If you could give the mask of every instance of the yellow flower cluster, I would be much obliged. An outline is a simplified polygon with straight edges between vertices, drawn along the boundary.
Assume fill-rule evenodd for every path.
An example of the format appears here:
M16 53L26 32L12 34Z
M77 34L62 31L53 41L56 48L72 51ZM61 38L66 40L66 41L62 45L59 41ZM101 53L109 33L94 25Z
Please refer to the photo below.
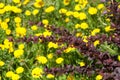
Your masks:
M49 42L48 44L48 48L58 48L58 44L57 43Z
M13 46L13 42L11 42L7 39L5 39L3 44L0 44L0 48L3 50L8 49L9 51L9 53L14 51Z
M31 74L33 74L31 75L35 78L39 78L42 77L43 71L41 68L37 67L33 69Z

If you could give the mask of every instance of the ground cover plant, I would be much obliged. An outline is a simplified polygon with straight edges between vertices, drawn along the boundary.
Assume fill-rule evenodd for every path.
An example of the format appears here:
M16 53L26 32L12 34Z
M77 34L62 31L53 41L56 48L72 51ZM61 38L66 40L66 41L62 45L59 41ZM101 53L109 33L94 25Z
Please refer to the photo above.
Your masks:
M1 0L0 3L0 80L119 80L120 78L120 22L119 24L120 16L120 7L119 0L62 0Z

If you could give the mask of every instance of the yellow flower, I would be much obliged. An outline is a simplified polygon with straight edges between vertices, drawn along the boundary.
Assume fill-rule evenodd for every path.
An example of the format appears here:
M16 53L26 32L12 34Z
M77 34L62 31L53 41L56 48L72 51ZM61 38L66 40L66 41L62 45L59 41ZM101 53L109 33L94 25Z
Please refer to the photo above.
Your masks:
M102 80L103 76L101 75L97 75L96 78L96 80Z
M81 9L80 5L78 4L74 6L76 7L74 8L76 11L80 11Z
M22 50L23 48L24 50L24 44L19 44L18 48Z
M79 63L81 67L85 66L85 63L83 62L79 62Z
M76 24L75 27L76 28L80 28L80 24Z
M58 48L58 44L57 43L49 42L48 44L48 48Z
M2 61L0 61L0 67L4 65L5 63Z
M14 51L14 56L15 58L19 58L23 55L24 51L24 50L19 49Z
M21 13L22 11L22 9L15 7L17 6L12 6L11 8L11 12L12 11L15 13ZM8 6L8 8L9 8L9 7Z
M60 57L56 59L56 63L59 64L60 64L65 60L61 57Z
M64 5L67 5L65 6L69 5L70 1L71 0L63 0Z
M6 73L6 77L11 78L14 73L13 71L9 71Z
M23 67L18 67L16 70L17 75L18 74L23 73L24 69Z
M47 19L43 19L45 20L42 20L42 22L44 25L48 25L49 21Z
M21 77L17 74L13 74L12 76L12 80L19 80L20 78Z
M11 0L15 3L20 3L20 0Z
M46 64L48 60L47 59L47 58L43 56L39 56L35 59L37 59L39 63Z
M108 22L110 22L110 19L108 18L105 20Z
M34 7L39 8L43 7L44 5L44 4L43 0L36 0L35 4L34 2Z
M94 40L94 45L95 47L101 43L99 42L101 41L97 40L95 42Z
M4 3L0 3L0 8L2 8L6 5Z
M74 14L73 13L72 11L68 11L64 13L66 13L66 16L70 16Z
M80 33L76 33L76 37L79 37L83 34L79 32Z
M55 8L54 6L50 6L44 10L46 11L44 12L48 13L52 12L56 9Z
M31 14L32 13L28 10L26 10L25 13L26 16L30 16Z
M40 68L37 67L33 69L32 72L32 77L37 78L42 77L43 72L44 71Z
M47 57L48 59L52 59L53 57L53 53L51 53L47 55Z
M15 17L14 19L15 23L21 23L21 18L19 17Z
M23 5L25 5L31 0L24 0Z
M44 37L51 36L52 33L49 31L47 30L43 32L43 35Z
M86 19L87 17L85 13L84 12L80 12L79 15L79 19L82 20Z
M11 34L11 30L10 29L6 29L6 34L9 35Z
M76 18L79 18L80 16L79 12L73 12L73 16Z
M48 75L47 73L47 78L49 79L54 78L54 75L49 73Z
M63 51L66 53L68 53L76 49L73 47L69 47Z
M94 29L91 33L92 36L94 36L101 31L99 30L101 29Z
M34 25L30 28L33 30L37 30L39 28L35 25Z
M17 36L21 36L22 37L26 35L26 28L22 27L17 27L16 30L16 34Z
M5 10L4 9L0 9L0 14L4 14L5 12Z
M112 30L110 26L106 26L105 29L106 33L107 32L114 30L113 28Z
M80 28L85 29L86 29L88 28L88 24L85 22L84 22L80 24Z
M5 22L1 22L1 27L4 31L5 30L8 28L8 24Z
M68 11L64 8L61 8L59 11L60 14L64 14Z
M99 10L104 8L105 7L104 4L101 3L100 5L99 3L97 7Z
M7 18L4 20L7 24L10 20L10 18Z
M87 37L88 36L83 36L82 39L83 37L83 41L87 43L88 42Z
M70 21L69 17L68 19L67 17L65 20L66 23Z
M33 15L37 15L39 12L39 10L38 9L34 9L32 13Z
M118 55L118 59L120 62L120 55Z
M97 14L97 9L95 7L91 7L88 9L88 13L92 15Z

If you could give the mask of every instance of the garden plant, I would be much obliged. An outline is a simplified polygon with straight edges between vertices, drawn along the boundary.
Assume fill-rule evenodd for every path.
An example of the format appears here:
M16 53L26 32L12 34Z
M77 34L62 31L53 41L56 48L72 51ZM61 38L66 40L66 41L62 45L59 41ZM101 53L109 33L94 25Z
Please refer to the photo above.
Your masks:
M0 80L120 80L120 0L0 0Z

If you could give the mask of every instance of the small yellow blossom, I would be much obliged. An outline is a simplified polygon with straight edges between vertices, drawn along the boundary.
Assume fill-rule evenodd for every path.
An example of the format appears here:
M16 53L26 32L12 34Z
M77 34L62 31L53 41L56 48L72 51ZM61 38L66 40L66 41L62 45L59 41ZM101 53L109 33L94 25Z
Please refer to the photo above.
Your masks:
M24 44L19 44L18 48L22 50L23 48L24 50Z
M83 29L87 29L88 28L88 24L85 22L84 22L80 24L80 28Z
M102 80L103 76L101 75L97 75L96 78L96 80Z
M76 7L74 8L76 11L80 11L81 9L80 5L78 4L74 6Z
M52 59L53 57L53 53L49 53L47 56L48 59Z
M43 19L42 22L44 25L48 25L49 21L47 19Z
M64 13L66 13L66 16L70 16L74 14L73 13L72 11L68 11Z
M63 51L66 53L68 53L76 49L73 47L69 47Z
M91 33L92 36L94 36L101 31L99 30L101 29L95 28L97 29L94 29Z
M36 30L39 28L35 25L34 25L30 28L35 31Z
M12 80L19 80L20 78L21 77L17 74L13 74L12 76Z
M120 62L120 55L118 55L118 59Z
M94 40L94 45L95 47L101 43L99 42L101 41L97 40L95 42Z
M44 37L51 36L52 33L49 31L47 30L43 32L43 35Z
M64 8L61 8L59 11L60 14L64 14L68 11Z
M14 56L15 58L19 58L23 55L24 51L24 50L19 49L14 51Z
M105 7L104 4L101 3L100 5L99 3L97 7L99 10L104 8Z
M16 30L16 34L17 36L21 36L22 37L26 35L26 28L22 27L17 27Z
M66 23L70 21L69 17L68 19L67 17L65 20Z
M92 15L97 14L97 9L95 7L91 7L88 9L88 13Z
M55 8L54 6L50 6L44 10L46 11L44 12L48 13L52 12L56 9Z
M18 67L16 70L17 75L18 74L23 73L24 69L23 67Z
M63 0L63 4L67 6L68 5L70 4L70 0Z
M13 71L9 71L6 73L6 77L11 78L14 73Z
M6 34L9 35L11 34L11 30L10 29L6 29Z
M20 3L20 0L11 0L15 3Z
M114 30L113 28L112 30L110 26L106 26L105 29L106 33L107 32Z
M37 15L39 12L39 10L38 9L34 9L32 12L33 15Z
M56 63L59 64L60 64L65 60L61 57L60 57L56 59Z
M79 63L81 67L85 66L85 63L83 62L79 62Z
M1 27L4 31L5 30L8 28L8 24L5 22L1 22Z
M42 77L43 72L44 71L40 68L37 67L33 69L31 74L32 74L33 79L34 78L38 78Z
M6 5L4 3L0 3L0 8L2 8Z
M80 24L76 24L75 27L76 29L81 27Z
M26 16L30 16L31 14L32 13L28 10L26 10L25 13Z
M5 21L7 24L10 20L10 18L6 18Z
M0 67L4 65L5 63L2 61L0 61Z
M47 59L47 58L43 56L39 56L35 59L37 59L39 63L46 64L48 60Z
M82 20L86 19L87 17L85 13L84 12L80 12L79 15L79 19Z
M77 18L81 17L80 16L79 12L75 11L74 13L73 11L73 17Z
M47 78L50 79L54 78L54 75L49 73L48 75L47 73Z
M19 17L15 17L14 19L15 23L20 23L21 22L21 18Z
M58 48L58 44L57 43L49 42L48 44L48 48Z
M43 0L36 0L35 4L34 2L34 7L39 8L43 7L44 5L44 4Z
M5 10L4 9L0 9L0 14L4 14L5 12Z
M24 5L28 4L30 0L24 0L23 5Z

